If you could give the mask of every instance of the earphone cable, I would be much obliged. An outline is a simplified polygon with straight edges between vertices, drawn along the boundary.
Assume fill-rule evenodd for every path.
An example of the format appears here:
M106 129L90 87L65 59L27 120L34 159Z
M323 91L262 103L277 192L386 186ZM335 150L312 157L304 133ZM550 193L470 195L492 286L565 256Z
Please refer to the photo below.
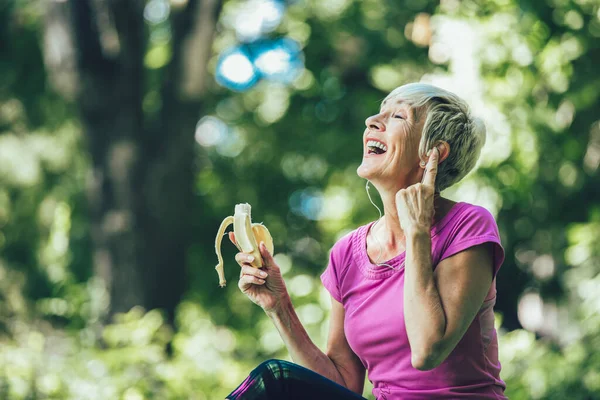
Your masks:
M376 235L372 234L372 235L375 239L379 245L379 252L376 262L375 260L375 265L380 266L386 266L394 270L398 269L386 263L379 263L379 260L382 254L382 251L383 247L377 238ZM379 214L379 218L371 228L371 232L373 232L373 230L376 224L380 221L382 217L382 213L379 207L375 204L371 198L369 191L369 182L367 179L366 188L366 189L369 200L374 207L378 210Z

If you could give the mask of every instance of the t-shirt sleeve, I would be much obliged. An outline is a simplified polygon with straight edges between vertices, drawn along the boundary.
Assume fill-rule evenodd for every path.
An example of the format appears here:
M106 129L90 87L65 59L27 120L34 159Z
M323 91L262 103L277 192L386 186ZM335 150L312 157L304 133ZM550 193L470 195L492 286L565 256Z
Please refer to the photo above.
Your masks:
M324 286L335 300L342 303L341 280L343 268L344 268L347 261L347 256L351 248L351 238L352 232L342 237L334 244L329 253L329 260L326 268L320 277Z
M320 277L322 282L324 286L335 300L341 303L342 301L339 287L339 283L337 267L335 260L334 254L336 249L335 244L330 252L329 257L329 261L327 266L325 270Z
M505 258L504 250L501 244L498 228L493 216L487 209L479 206L471 206L457 216L457 220L451 229L446 244L445 249L442 253L440 261L454 255L471 247L486 243L493 243L493 277L495 278Z

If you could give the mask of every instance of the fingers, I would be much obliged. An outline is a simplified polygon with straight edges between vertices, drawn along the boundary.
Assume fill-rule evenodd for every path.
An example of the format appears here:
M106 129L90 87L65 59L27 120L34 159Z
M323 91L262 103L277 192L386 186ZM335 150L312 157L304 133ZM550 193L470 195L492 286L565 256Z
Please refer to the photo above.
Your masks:
M266 278L268 275L264 270L253 267L250 263L254 260L253 256L246 253L237 253L235 257L236 261L241 266L240 277L241 279L244 275L253 276L259 278Z
M248 263L248 264L254 261L254 256L251 255L246 253L240 252L235 255L235 259L237 263L241 266L244 264Z
M434 147L430 154L425 173L423 180L423 184L431 186L435 186L436 177L437 177L439 157L440 155L438 147Z
M261 280L264 280L268 275L266 272L260 269L255 268L247 264L246 264L242 266L241 271L241 276L250 276L255 277Z
M258 285L263 285L267 282L265 280L268 275L265 271L255 268L248 264L243 264L240 273L240 278L238 283L238 287L243 290L244 290L253 284Z
M249 275L242 275L239 282L238 286L242 288L246 285L246 287L252 284L260 285L264 285L265 284L265 280Z
M271 255L266 247L265 243L262 240L259 245L259 249L263 259L264 263L268 266L272 266L274 262L272 255Z

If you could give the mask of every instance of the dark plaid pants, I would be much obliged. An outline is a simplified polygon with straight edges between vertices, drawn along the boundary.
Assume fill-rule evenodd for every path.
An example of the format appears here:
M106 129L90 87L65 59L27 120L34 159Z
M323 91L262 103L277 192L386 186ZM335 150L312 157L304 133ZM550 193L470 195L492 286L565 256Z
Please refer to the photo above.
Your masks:
M226 399L235 400L317 400L322 399L365 400L362 396L314 372L299 365L286 361L273 359L264 362L254 369L241 385L228 395Z

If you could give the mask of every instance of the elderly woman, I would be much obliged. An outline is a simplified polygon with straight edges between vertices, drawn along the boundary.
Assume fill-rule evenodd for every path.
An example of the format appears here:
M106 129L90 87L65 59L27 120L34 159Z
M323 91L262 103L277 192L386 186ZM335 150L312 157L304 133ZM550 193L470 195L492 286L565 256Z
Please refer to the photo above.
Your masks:
M384 213L382 217L349 233L337 241L331 250L328 265L320 278L331 296L332 307L327 351L323 352L313 343L296 315L278 266L263 244L261 253L266 265L262 270L250 267L248 254L238 253L235 260L242 266L239 288L255 303L263 308L279 332L294 362L270 360L257 367L227 399L361 399L366 370L376 399L395 400L437 398L505 399L505 383L501 380L493 308L496 296L495 278L504 258L497 226L491 214L482 207L462 202L456 203L440 196L441 191L462 179L475 165L485 140L485 127L481 121L472 117L465 101L450 92L427 84L415 83L397 88L385 98L378 113L367 118L363 139L363 159L356 173L373 185L382 197Z

